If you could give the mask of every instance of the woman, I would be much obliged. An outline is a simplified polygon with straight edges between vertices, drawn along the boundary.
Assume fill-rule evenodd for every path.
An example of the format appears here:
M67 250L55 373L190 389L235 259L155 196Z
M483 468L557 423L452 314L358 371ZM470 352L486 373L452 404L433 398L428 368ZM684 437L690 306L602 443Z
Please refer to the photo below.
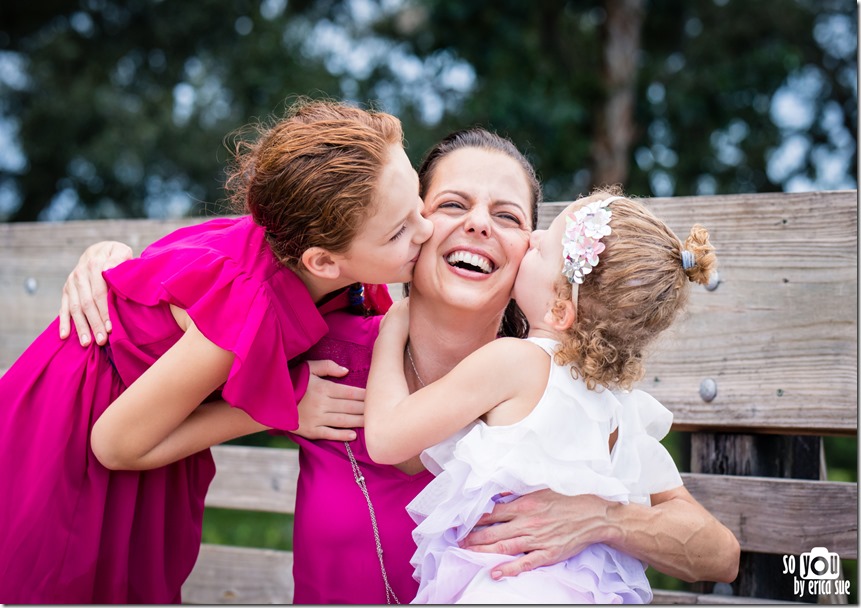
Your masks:
M542 194L531 165L510 142L479 128L453 134L431 149L419 172L426 217L434 223L434 233L422 248L410 292L410 339L404 354L410 390L439 379L467 355L496 337L500 327L522 327L510 313L503 319L520 261L527 249ZM394 467L373 464L365 449L361 428L355 441L348 443L297 439L302 448L294 537L295 603L380 603L411 600L417 589L408 560L415 548L410 536L414 524L403 507L431 480L417 458ZM660 571L687 580L733 581L737 573L739 549L733 534L703 509L683 487L651 497L653 506L614 505L594 496L563 497L544 490L499 506L479 523L498 523L470 534L467 544L472 550L524 555L502 566L495 576L510 576L535 567L564 560L591 544L600 541L642 559ZM351 370L340 382L364 388L379 317L351 317L335 299L324 307L330 332L307 357L333 359ZM97 332L105 327L94 302L85 296L93 291L88 279L66 282L69 293L61 312L68 320L70 304L76 307L75 326L84 327L83 307L89 310ZM322 381L310 383L302 403L307 406L327 400L332 392L351 390ZM78 265L102 269L131 253L113 244L113 260L91 248ZM307 424L322 427L321 434L348 433L331 429L340 414L316 415ZM354 390L348 397L361 400L363 392Z

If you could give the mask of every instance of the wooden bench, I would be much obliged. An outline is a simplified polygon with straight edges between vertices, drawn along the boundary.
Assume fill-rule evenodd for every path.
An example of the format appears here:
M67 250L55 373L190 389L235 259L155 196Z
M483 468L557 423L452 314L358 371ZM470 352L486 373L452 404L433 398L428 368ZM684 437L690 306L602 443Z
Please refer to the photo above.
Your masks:
M708 226L720 258L719 280L714 289L695 287L687 315L662 339L649 359L643 386L675 413L675 428L690 437L690 471L682 476L691 493L736 534L744 551L739 577L731 587L704 585L692 592L654 590L656 603L749 603L752 598L792 601L799 555L821 546L845 559L857 560L857 484L824 479L822 436L857 436L857 191L789 194L767 194L653 199L649 205L683 237L695 221ZM176 228L201 219L172 221L134 220L0 225L0 369L6 368L57 313L62 283L86 245L104 239L122 240L139 252L148 243ZM191 603L289 603L292 598L292 554L284 551L204 545L195 570L184 587L184 600ZM207 498L208 506L292 514L298 465L295 450L221 445L213 450L219 471ZM540 225L547 225L565 203L548 203L542 207ZM783 556L794 556L795 574L783 574Z

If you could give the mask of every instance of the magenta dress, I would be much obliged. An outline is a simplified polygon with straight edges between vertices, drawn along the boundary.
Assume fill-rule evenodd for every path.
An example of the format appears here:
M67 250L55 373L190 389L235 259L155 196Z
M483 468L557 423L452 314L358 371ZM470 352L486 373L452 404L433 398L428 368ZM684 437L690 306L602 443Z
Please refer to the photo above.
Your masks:
M114 400L182 335L169 310L170 302L186 310L197 326L214 343L237 354L221 395L265 425L287 430L297 427L296 401L307 384L307 365L288 370L288 362L320 339L328 329L301 281L275 259L265 242L263 230L247 218L220 219L176 231L148 248L141 256L105 273L110 288L109 303L113 329L108 347L81 347L75 340L59 340L56 320L28 349L0 380L0 603L179 603L180 591L198 556L205 494L215 471L209 449L162 468L143 472L105 470L95 458L88 443L91 426Z
M386 597L367 503L354 478L344 443L335 441L312 441L290 435L300 446L300 466L294 528L294 604L386 604ZM365 478L376 516L388 579L398 599L403 603L411 602L418 588L409 559L416 549L411 534L415 526L405 507L434 477L427 470L411 476L392 466L375 464L368 455L362 429L358 429L358 438L350 443L352 451ZM341 382L360 387L366 386L373 344L377 335L381 316L364 318L339 310L324 315L331 331L306 354L309 360L332 359L351 371ZM376 303L376 309L382 313L388 308L388 304ZM337 301L321 309L327 311L340 306Z

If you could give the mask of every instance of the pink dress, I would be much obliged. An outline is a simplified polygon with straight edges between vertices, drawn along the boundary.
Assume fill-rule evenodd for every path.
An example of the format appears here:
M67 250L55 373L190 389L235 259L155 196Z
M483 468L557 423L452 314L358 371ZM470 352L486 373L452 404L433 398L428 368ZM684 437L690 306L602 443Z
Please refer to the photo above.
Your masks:
M354 478L344 443L335 441L311 441L290 435L300 446L300 466L294 528L294 604L386 604L386 597L367 503ZM415 548L411 535L415 525L404 507L434 478L427 470L411 476L392 466L375 464L368 456L362 429L358 429L358 438L349 444L365 479L376 516L388 580L399 600L404 604L413 599L419 585L412 577L410 558ZM373 344L376 338L381 317L362 318L341 310L324 315L331 331L306 354L309 360L332 359L351 370L340 382L364 388L367 381ZM377 304L377 310L384 313L388 306Z
M263 230L247 218L221 219L178 230L148 248L141 256L106 273L113 330L108 347L82 347L74 340L59 340L56 321L33 343L0 380L0 603L179 603L181 586L194 565L199 549L204 497L215 470L209 449L162 468L141 472L107 470L95 459L88 442L93 423L115 399L182 335L169 310L169 302L186 310L205 336L237 356L222 391L223 398L264 424L289 431L297 426L296 402L307 383L307 365L288 370L288 362L317 341L328 329L301 281L275 259L265 242Z

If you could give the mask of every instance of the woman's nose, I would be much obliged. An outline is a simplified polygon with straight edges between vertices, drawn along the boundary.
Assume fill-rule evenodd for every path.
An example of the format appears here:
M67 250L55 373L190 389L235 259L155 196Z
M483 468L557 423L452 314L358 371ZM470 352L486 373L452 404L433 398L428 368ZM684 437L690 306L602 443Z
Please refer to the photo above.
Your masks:
M473 232L478 233L486 237L491 235L491 220L489 210L481 205L476 205L470 210L465 219L465 228L467 232Z

